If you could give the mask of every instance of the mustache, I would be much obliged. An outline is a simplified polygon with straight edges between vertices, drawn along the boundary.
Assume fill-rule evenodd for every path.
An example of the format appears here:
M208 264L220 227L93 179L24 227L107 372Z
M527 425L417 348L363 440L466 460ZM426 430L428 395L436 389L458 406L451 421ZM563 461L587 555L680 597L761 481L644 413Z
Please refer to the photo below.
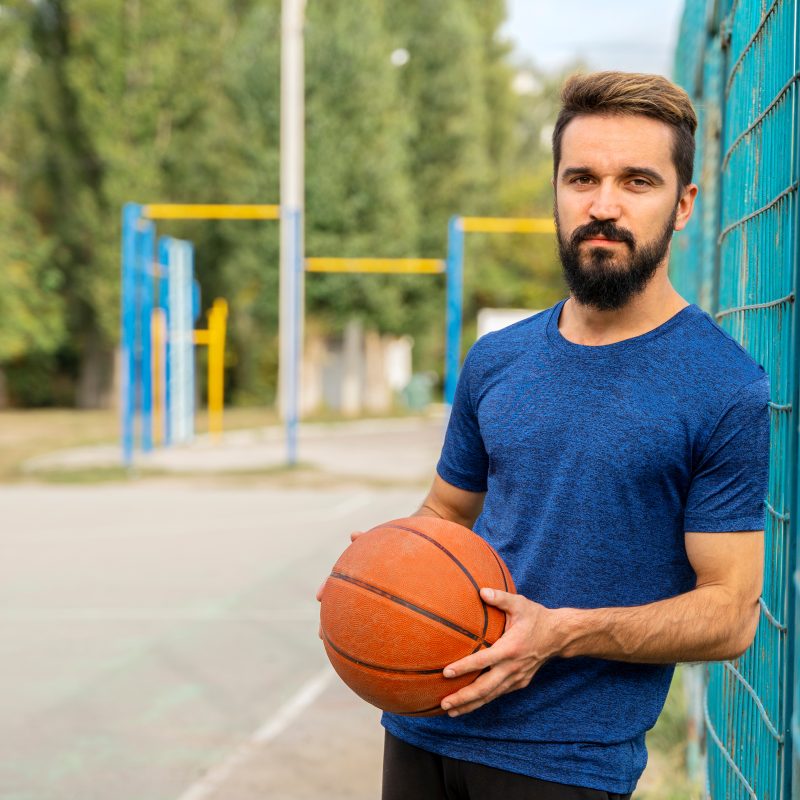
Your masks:
M572 246L577 246L580 242L590 238L601 237L620 241L626 243L630 248L635 248L635 239L632 233L626 229L617 227L614 223L608 220L595 220L585 225L580 226L574 230L570 238Z

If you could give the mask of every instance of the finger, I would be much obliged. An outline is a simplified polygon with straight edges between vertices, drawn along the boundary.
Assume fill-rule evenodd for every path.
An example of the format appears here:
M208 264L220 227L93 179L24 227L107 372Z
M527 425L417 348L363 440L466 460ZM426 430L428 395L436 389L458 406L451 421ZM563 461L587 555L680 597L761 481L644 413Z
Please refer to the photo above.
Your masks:
M448 714L454 717L469 713L503 695L512 691L516 691L527 687L538 670L537 666L527 677L520 673L508 673L503 680L486 694L475 699L459 705L453 705ZM450 703L451 699L457 697L460 692L448 698L444 698L442 702Z
M318 589L315 596L317 601L321 602L323 593L328 577L327 575L323 580Z
M444 677L449 679L463 675L472 672L482 671L497 664L506 657L505 650L499 639L495 644L463 658L446 666L443 671Z
M520 599L519 595L510 593L497 589L487 587L481 589L480 593L483 600L487 603L495 607L505 611L511 611L515 609Z
M353 531L355 532L351 532L350 537L351 542L353 542L358 538L366 533L366 531Z
M481 674L471 683L443 699L441 705L444 710L461 706L474 701L488 695L505 680L505 671L500 668L489 670Z
M450 716L460 716L484 705L509 690L513 682L507 674L503 674L500 670L490 670L471 684L457 692L443 699L442 708L447 711Z

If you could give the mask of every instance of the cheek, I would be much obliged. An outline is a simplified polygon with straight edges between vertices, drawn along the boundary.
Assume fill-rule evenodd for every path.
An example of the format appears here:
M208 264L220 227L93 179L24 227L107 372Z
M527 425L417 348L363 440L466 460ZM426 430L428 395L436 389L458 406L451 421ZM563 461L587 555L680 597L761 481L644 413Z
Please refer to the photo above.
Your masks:
M590 203L586 197L572 193L565 192L556 198L556 206L561 226L563 231L570 231L579 225L584 223L589 219L588 211Z

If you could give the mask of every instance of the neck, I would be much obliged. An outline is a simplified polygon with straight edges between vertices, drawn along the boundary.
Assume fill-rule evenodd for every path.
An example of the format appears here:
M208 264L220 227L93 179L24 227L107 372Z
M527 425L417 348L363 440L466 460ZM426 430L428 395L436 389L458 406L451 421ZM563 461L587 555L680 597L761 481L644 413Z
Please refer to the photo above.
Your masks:
M564 337L574 343L592 346L610 344L646 333L664 323L690 304L675 291L668 279L666 265L659 269L643 292L634 297L623 307L613 310L599 310L591 306L582 305L572 295L563 306L558 327Z

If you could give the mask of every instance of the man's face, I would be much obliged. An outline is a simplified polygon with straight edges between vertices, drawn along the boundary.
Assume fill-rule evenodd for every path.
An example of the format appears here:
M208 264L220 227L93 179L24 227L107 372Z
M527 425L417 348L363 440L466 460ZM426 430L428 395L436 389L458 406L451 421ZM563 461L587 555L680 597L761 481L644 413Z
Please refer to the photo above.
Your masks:
M555 216L560 257L568 286L578 302L603 310L619 309L644 289L660 266L665 265L673 232L684 227L689 218L697 188L693 185L684 189L679 199L677 172L672 161L673 134L670 127L662 122L641 116L589 116L578 116L568 124L563 133L560 162L555 180Z

